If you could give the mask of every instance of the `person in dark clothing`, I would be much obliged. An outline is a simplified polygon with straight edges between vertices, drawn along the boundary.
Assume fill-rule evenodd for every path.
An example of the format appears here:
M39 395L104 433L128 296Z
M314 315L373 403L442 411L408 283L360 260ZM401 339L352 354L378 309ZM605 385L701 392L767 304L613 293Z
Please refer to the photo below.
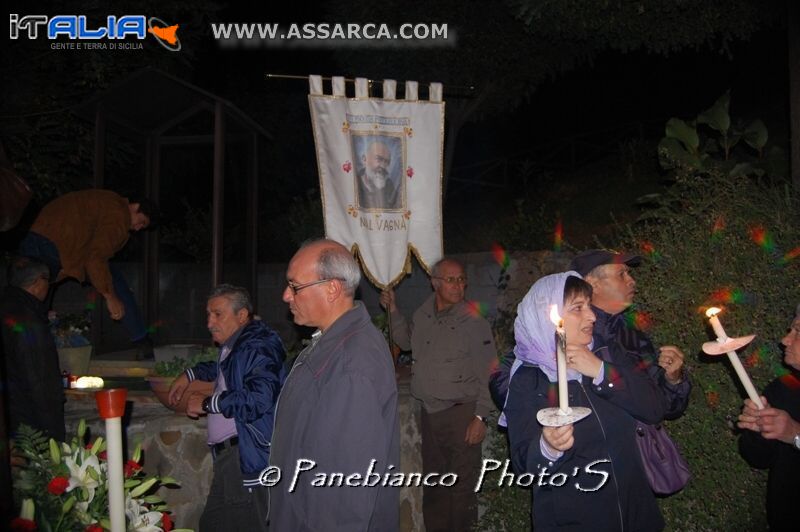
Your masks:
M743 430L739 440L739 450L744 459L753 467L769 470L766 505L769 528L771 532L797 530L796 512L794 507L800 487L800 305L790 329L782 341L784 348L784 362L790 367L791 372L771 382L766 388L762 398L765 408L761 410L749 399L745 399L743 410L738 420L738 426Z
M516 359L510 378L508 398L504 412L507 420L511 459L516 473L534 475L532 519L536 532L557 530L654 531L663 529L664 524L655 497L649 487L633 437L635 418L647 423L660 423L664 413L664 406L655 383L614 346L607 346L593 340L592 331L595 318L590 305L592 289L574 271L544 277L535 283L520 305L515 325ZM550 320L551 306L556 306L566 333L566 356L569 405L591 408L589 417L561 427L543 427L537 420L537 411L555 406L557 382L555 326Z
M56 347L50 329L44 302L49 289L49 268L43 263L33 258L21 257L13 260L8 271L9 284L0 299L0 315L5 372L4 387L7 391L10 419L10 433L12 437L22 423L42 431L59 442L65 440L64 412L64 396Z
M636 290L636 282L631 274L631 268L641 264L641 257L612 251L595 249L578 254L570 264L570 268L580 273L593 288L592 308L596 315L595 336L608 345L617 344L630 357L633 363L645 368L648 374L657 384L661 392L666 409L665 419L675 419L681 416L687 407L692 386L684 367L684 354L677 346L661 346L657 351L645 333L626 321L625 311L633 302Z

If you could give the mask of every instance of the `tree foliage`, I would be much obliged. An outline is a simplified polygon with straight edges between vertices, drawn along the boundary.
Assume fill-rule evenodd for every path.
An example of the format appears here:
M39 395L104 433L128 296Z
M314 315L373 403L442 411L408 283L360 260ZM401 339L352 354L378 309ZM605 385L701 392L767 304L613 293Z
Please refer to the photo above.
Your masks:
M60 50L51 48L51 41L45 38L31 40L24 37L8 41L2 50L3 96L0 100L0 136L16 169L31 184L39 204L70 190L85 188L91 184L94 136L90 125L73 114L74 109L134 71L147 66L153 66L174 74L185 73L194 63L198 44L203 36L203 31L179 32L182 45L182 53L170 54L154 42L146 42L142 50ZM210 0L173 2L167 7L155 0L144 0L131 7L130 3L112 0L107 2L94 1L81 4L72 14L85 14L91 27L98 26L110 14L158 14L159 18L177 23L184 27L205 28L204 17L212 16L217 8ZM108 145L110 164L125 167L136 164L136 152L130 143L120 139ZM52 15L70 10L61 3L49 0L37 3L35 9L28 5L17 7L16 13L44 13Z
M747 39L765 24L775 22L783 10L782 2L768 2L753 0L712 0L701 2L681 0L566 0L555 2L547 0L507 0L513 13L524 22L531 34L542 40L554 40L571 47L585 47L594 54L607 49L628 52L640 49L665 56L687 48L711 47L727 53L731 41Z
M631 228L624 244L628 249L640 249L646 256L645 264L637 269L637 305L630 318L651 326L649 331L657 345L676 344L684 350L694 387L689 408L683 417L669 424L670 433L679 444L694 474L686 490L660 502L670 530L764 530L764 472L752 471L738 454L735 422L745 394L726 358L710 357L701 353L700 346L713 336L702 312L711 305L725 308L721 320L730 336L758 335L755 341L739 353L758 390L784 373L779 344L800 298L798 279L800 264L794 258L800 250L800 200L787 186L745 176L730 176L715 168L704 174L680 171L675 184L660 201L659 216L646 224Z

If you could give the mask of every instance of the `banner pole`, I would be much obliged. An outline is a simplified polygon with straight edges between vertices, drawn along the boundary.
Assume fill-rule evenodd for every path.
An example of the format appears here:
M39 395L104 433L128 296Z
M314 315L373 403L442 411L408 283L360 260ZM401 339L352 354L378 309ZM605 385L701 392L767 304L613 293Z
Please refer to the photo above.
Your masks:
M391 312L388 306L385 310L387 315L387 323L388 327L389 343L390 353L392 357L395 367L397 366L397 361L399 353L395 354L395 343L393 337L393 327L392 323Z
M265 79L276 79L299 80L308 82L308 76L294 75L265 73ZM453 96L449 91L452 90L474 92L476 87L473 85L447 85L448 95ZM367 79L367 81L370 85L378 83L382 84L384 80L379 80ZM344 78L345 83L355 83L355 78ZM324 81L329 81L333 78L324 76L320 78ZM427 84L420 84L424 87Z

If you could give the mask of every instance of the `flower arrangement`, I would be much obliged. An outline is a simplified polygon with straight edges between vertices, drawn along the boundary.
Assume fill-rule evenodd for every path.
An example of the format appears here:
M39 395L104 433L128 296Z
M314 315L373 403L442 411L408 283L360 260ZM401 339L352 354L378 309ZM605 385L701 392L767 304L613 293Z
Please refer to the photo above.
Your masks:
M79 314L66 314L59 316L54 310L49 313L50 328L55 340L56 347L60 348L69 347L79 347L89 345L90 343L86 336L91 326L91 321L90 314L91 310L88 309Z
M106 460L106 443L102 436L83 446L86 424L81 419L76 435L69 444L49 440L40 432L26 425L20 426L15 443L15 450L27 462L14 473L14 497L21 505L20 516L11 521L11 531L28 530L102 532L111 528L108 504L108 466ZM167 506L154 492L163 485L179 485L173 478L145 475L140 464L141 450L140 444L124 466L124 483L126 531L149 532L168 532L174 530Z

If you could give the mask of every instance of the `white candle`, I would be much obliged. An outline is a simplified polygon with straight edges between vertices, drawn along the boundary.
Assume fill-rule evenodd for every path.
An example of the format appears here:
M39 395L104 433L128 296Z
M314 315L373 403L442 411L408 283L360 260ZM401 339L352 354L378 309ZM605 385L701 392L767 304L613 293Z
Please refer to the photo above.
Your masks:
M559 398L559 414L568 414L570 410L568 402L567 375L565 348L566 346L566 338L565 331L563 327L563 321L558 313L556 305L552 305L550 314L551 320L556 326L557 367L558 386Z
M101 417L105 420L107 445L107 458L108 478L107 482L110 528L111 532L124 532L126 528L125 516L124 485L121 419L125 411L127 390L123 388L102 390L95 393L95 400Z
M126 530L124 498L124 482L122 452L122 441L121 420L120 416L105 419L107 443L108 489L109 510L112 532L122 532Z
M764 406L753 384L735 351L730 351L726 353L731 363L750 399L756 404L759 409L763 409ZM707 317L709 317L709 322L717 337L717 341L722 344L728 341L728 337L717 315L722 311L715 307L711 307L706 312Z

